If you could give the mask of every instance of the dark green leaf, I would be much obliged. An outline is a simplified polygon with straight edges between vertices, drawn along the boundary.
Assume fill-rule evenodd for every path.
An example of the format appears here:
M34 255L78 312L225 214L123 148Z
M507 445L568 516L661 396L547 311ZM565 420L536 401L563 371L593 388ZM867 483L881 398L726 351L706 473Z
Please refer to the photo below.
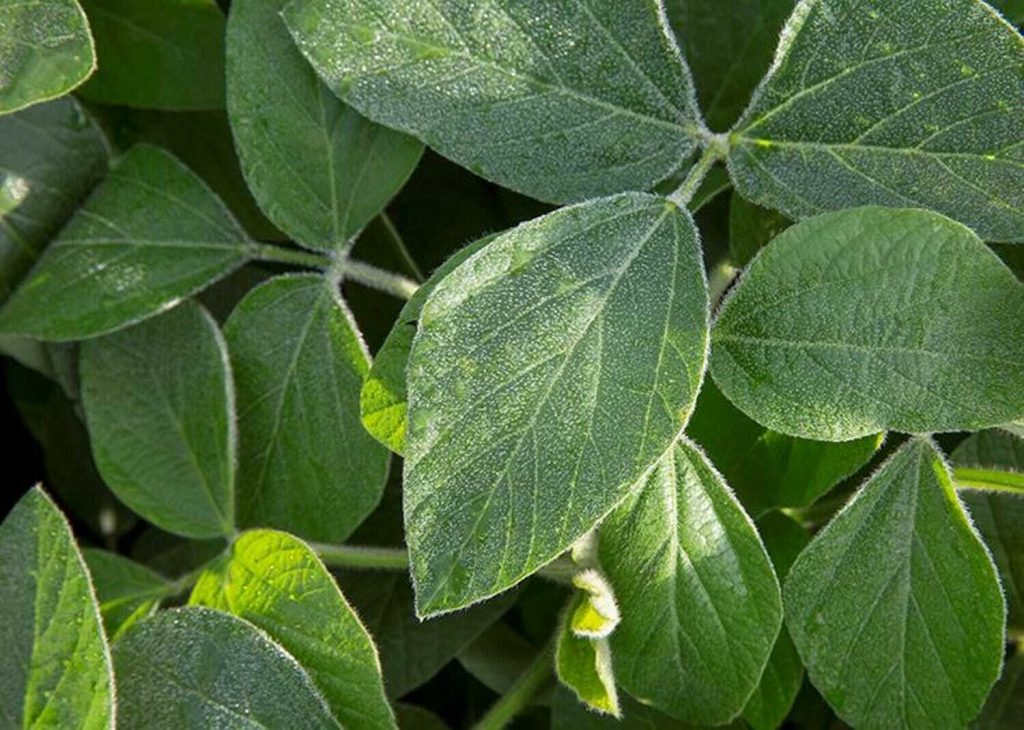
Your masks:
M94 584L105 629L112 642L139 620L152 614L163 600L175 593L175 586L164 578L148 568L114 553L96 549L85 549L83 554Z
M464 669L480 682L499 695L503 694L511 688L516 680L526 669L536 656L538 649L521 636L504 621L499 621L488 628L458 654L458 660Z
M0 604L3 608L3 618L0 622L0 643L4 648L4 658L0 666L0 718L5 728L38 727L113 728L114 705L110 655L90 579L67 522L47 495L38 486L26 494L0 524Z
M228 24L227 50L228 110L245 176L260 205L277 225L305 246L317 249L339 249L381 210L407 179L419 159L423 146L416 140L370 122L340 102L320 80L296 48L279 13L289 0L238 0L233 4Z
M564 203L629 190L648 189L680 167L694 149L701 125L688 72L655 0L629 2L509 0L298 0L287 7L284 15L301 49L333 90L369 118L418 137L441 153L486 178L540 199Z
M700 724L722 724L738 715L758 683L783 620L779 587L768 556L753 525L720 475L697 447L684 439L666 451L640 489L631 494L603 523L600 534L600 560L615 590L623 620L611 636L618 683L634 696L664 712Z
M13 111L64 95L87 79L97 66L88 22L77 0L40 0L32 2L8 1L0 5L0 114Z
M388 472L389 453L366 433L359 420L359 392L369 367L368 356L351 316L332 284L323 277L312 275L280 276L259 286L243 299L225 326L240 407L239 414L240 453L238 483L238 513L241 526L270 526L291 531L305 538L329 542L342 542L378 504Z
M707 342L707 298L696 231L688 214L664 199L629 193L557 211L499 236L444 278L425 302L409 363L409 427L405 466L405 515L419 615L426 616L457 609L496 594L520 581L569 547L619 502L671 443L687 419L701 381Z
M775 431L810 439L840 441L888 430L916 433L984 428L1019 418L1024 411L1024 286L970 230L933 212L870 207L823 215L786 230L755 259L717 319L713 334L712 374L724 394L750 417Z
M400 702L395 704L395 710L399 727L403 730L448 730L448 726L434 713L422 707Z
M108 157L106 143L100 130L77 102L68 97L0 118L0 302L6 298L35 261L43 248L107 171Z
M922 0L880 3L875 0L802 0L786 25L772 70L732 135L729 165L737 190L753 202L778 209L795 219L826 211L871 204L934 209L971 226L987 240L1024 242L1024 87L1024 38L985 4L976 0Z
M1002 665L1005 608L993 563L957 499L949 472L929 440L913 439L888 460L798 558L785 582L786 622L812 681L840 717L852 726L963 727L978 713Z
M729 217L729 243L731 263L740 268L746 267L760 250L792 224L790 220L778 212L753 204L734 192L731 198Z
M252 624L228 614L205 608L194 607L161 612L133 626L115 646L114 661L117 680L118 726L125 729L150 728L159 730L189 727L247 727L288 728L300 721L302 728L339 728L309 677L293 657Z
M194 538L209 538L234 533L233 489L235 466L234 400L226 346L215 322L200 305L187 301L164 314L127 329L83 343L81 355L82 398L96 463L105 481L125 504L154 524L170 532Z
M680 730L687 727L677 720L660 713L656 710L625 695L621 696L621 719L596 713L588 709L568 688L560 687L554 694L552 705L552 730Z
M211 109L224 107L224 16L214 0L81 0L94 35L100 68L80 91L83 97L96 102L146 108L177 109Z
M238 225L206 185L172 156L154 147L139 145L129 151L53 242L0 313L0 330L50 340L80 339L116 330L162 311L244 264L253 248Z
M1024 24L1024 0L990 0L990 4L1001 11L1010 22L1019 26Z
M1024 713L1024 654L1018 653L1007 661L1003 669L1001 678L993 688L981 713L970 727L974 730L1018 730Z

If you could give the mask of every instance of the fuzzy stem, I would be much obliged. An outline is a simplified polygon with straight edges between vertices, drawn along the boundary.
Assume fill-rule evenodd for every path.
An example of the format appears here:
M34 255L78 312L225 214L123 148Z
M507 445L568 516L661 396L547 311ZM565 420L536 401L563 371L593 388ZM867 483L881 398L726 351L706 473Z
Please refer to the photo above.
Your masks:
M954 481L959 489L969 489L1005 492L1024 496L1024 474L1005 471L973 468L963 468L959 467L954 469Z
M346 259L338 262L338 271L341 279L355 281L363 285L383 292L404 300L410 299L419 287L418 283L404 276L352 259Z
M409 560L408 551L403 548L395 548L363 546L337 545L310 543L310 547L315 551L326 565L341 568L405 571L409 569Z
M715 164L724 158L728 152L728 142L723 136L710 136L707 145L697 163L691 168L683 182L668 198L679 207L685 209L688 205L699 188L705 177Z
M553 660L553 646L551 642L540 651L531 663L509 688L487 712L475 727L475 730L501 730L517 715L522 711L553 676L554 671Z
M254 250L256 260L295 265L325 271L331 266L331 258L327 255L283 247L270 244L256 244Z
M402 237L390 217L385 211L380 214L381 222L392 239L398 252L414 276L417 281L422 283L425 279L424 274L412 256Z

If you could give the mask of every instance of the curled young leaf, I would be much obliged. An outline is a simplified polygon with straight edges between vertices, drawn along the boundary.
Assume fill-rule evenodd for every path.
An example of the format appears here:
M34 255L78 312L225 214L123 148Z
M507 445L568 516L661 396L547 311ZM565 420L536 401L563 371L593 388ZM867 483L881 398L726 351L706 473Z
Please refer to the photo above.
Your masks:
M588 599L584 593L577 593L571 600L560 628L556 644L555 665L559 681L573 691L582 703L597 712L620 717L618 696L612 664L612 656L607 637L581 637L574 627L574 618L583 608Z

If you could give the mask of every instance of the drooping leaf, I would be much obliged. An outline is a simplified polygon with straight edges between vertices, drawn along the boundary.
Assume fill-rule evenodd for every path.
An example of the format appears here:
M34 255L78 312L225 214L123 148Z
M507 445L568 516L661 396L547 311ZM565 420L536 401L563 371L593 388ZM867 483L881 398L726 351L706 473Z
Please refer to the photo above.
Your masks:
M446 276L428 297L422 312L409 363L409 425L405 465L405 519L420 617L462 608L511 587L568 548L612 508L662 454L688 418L702 375L707 343L707 298L696 231L689 215L662 198L629 194L562 209L501 235Z
M369 365L368 356L350 314L332 284L324 277L312 275L279 276L255 288L243 299L225 325L240 407L238 424L240 443L237 510L241 526L249 527L269 526L287 530L309 539L330 542L342 542L374 508L380 499L388 472L389 454L360 426L358 398Z
M783 620L778 582L758 533L727 485L698 447L684 439L666 451L641 487L631 495L603 522L600 534L600 557L621 606L622 621L611 637L618 683L634 696L664 712L697 724L721 724L737 716L758 684Z
M862 488L844 510L821 531L795 562L785 583L786 623L815 686L844 721L856 727L898 724L905 727L963 727L976 716L999 673L1003 654L1004 604L993 563L957 499L948 470L929 440L914 438L901 448Z
M559 630L555 651L555 665L559 681L573 691L582 703L597 712L617 717L621 714L612 663L612 656L607 637L594 638L578 636L572 626L572 617L586 600L583 594L577 593L570 602Z
M73 98L66 97L0 118L0 302L7 297L34 262L45 245L107 171L108 153L103 135L91 118Z
M118 726L122 728L243 727L292 728L299 718L303 728L339 728L310 678L292 656L251 623L222 612L205 608L193 607L160 612L134 625L115 646L113 654L117 682Z
M85 98L95 102L145 108L176 109L211 109L224 107L224 17L215 0L81 0L95 38L99 69L78 92Z
M712 375L724 394L751 418L771 429L801 438L841 441L887 430L921 433L982 428L1010 421L1024 413L1024 331L1018 326L1024 315L1024 287L973 232L933 212L869 207L822 215L786 230L755 259L719 315L713 333Z
M24 2L8 0L0 5L0 114L10 112L66 94L86 80L97 66L88 22L77 0L43 0Z
M139 144L126 154L49 247L0 313L0 330L48 340L82 339L115 330L158 313L239 267L250 257L252 244L208 187L172 156L155 147Z
M286 533L268 530L255 530L243 534L233 543L226 558L200 575L190 599L190 604L207 606L232 613L262 629L300 663L322 694L335 717L346 728L394 728L394 718L385 698L377 655L371 639L322 563L305 543Z
M493 181L547 202L570 202L624 191L648 189L680 167L694 149L701 125L689 74L655 0L628 2L509 0L297 0L285 9L285 18L303 53L335 92L370 119L417 136L445 156Z
M93 581L106 633L113 642L139 620L152 614L163 600L175 592L175 586L163 577L146 567L112 552L95 549L84 549L83 555Z
M495 236L486 236L459 250L431 275L402 308L391 330L377 354L361 389L360 402L361 419L366 430L389 449L398 454L404 454L408 410L406 372L419 317L427 297L445 276L492 240Z
M758 516L775 507L803 508L811 505L842 480L865 465L881 445L884 435L876 434L845 442L826 442L792 437L768 429L747 417L726 399L713 381L707 379L702 386L693 415L686 429L687 435L700 445L751 514Z
M1001 677L992 690L981 713L971 725L972 730L1016 730L1019 726L1020 720L1024 715L1024 654L1018 652L1005 663Z
M83 342L81 354L82 399L96 463L102 477L118 497L134 511L162 529L188 537L209 538L234 533L234 488L236 437L234 425L234 398L226 345L215 321L201 306L189 300L166 313L119 332Z
M5 650L0 665L0 718L5 728L74 727L93 729L114 728L113 680L110 656L90 578L66 521L49 497L38 486L23 496L0 525L0 602L4 614L0 624L0 641Z
M756 86L769 68L783 25L793 9L796 0L665 0L665 7L670 25L686 54L686 58L692 70L701 108L710 128L722 132L735 122L747 105Z
M734 192L731 198L729 216L729 246L731 262L737 267L746 267L756 254L782 232L792 224L790 220L776 211L753 204Z
M958 493L997 566L1008 608L1008 621L1011 626L1024 629L1024 494L961 488ZM1024 473L1024 438L1004 430L992 430L974 434L963 441L951 455L951 462L956 467L991 469L1018 474Z
M778 209L795 219L827 211L870 204L933 209L969 225L987 240L1024 242L1024 83L1024 38L980 0L928 0L880 3L873 0L802 0L787 23L771 72L730 137L729 167L738 192L753 202Z
M383 669L384 684L389 696L400 697L422 685L436 675L440 670L509 609L516 597L516 592L510 592L456 614L421 622L415 618L413 590L406 574L360 571L341 574L339 582L345 594L359 614L377 646Z

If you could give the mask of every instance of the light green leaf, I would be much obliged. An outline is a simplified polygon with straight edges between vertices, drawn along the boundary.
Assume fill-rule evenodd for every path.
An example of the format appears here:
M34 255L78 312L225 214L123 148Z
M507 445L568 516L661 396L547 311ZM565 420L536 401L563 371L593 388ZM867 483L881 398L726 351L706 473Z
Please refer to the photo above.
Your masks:
M644 483L603 522L600 534L600 560L615 589L623 620L611 636L618 682L628 693L664 712L697 724L722 724L737 716L758 684L783 620L778 584L768 556L753 525L721 477L695 444L683 439L666 451Z
M656 0L627 2L519 0L298 0L285 9L285 18L302 51L333 90L370 119L417 136L445 156L492 181L548 202L569 202L630 190L647 190L681 166L694 149L701 125L690 77Z
M0 302L7 297L35 261L43 248L107 171L108 153L104 137L92 119L72 97L66 97L0 118Z
M358 398L369 365L368 356L352 317L331 282L314 274L276 277L248 293L224 325L238 393L240 448L237 509L242 527L268 526L289 530L307 539L341 543L379 503L388 472L389 454L367 434L360 424Z
M923 0L879 3L874 0L801 0L786 26L772 69L732 134L728 164L737 190L752 202L779 209L792 218L803 218L825 211L872 204L933 209L968 224L987 240L1024 242L1024 83L1024 38L980 0Z
M139 620L152 614L163 600L176 592L175 586L163 577L144 566L114 553L96 549L84 549L83 554L94 584L105 629L113 642Z
M666 13L671 27L685 52L693 74L702 109L710 127L715 130L725 130L735 122L747 105L753 91L769 67L783 26L794 6L796 0L665 0Z
M992 561L956 498L950 474L930 441L913 438L886 462L797 559L785 583L786 622L814 685L844 721L854 726L963 727L978 713L1002 665L1005 607Z
M233 487L235 470L236 436L234 426L234 399L226 345L214 320L200 305L187 301L164 314L127 329L82 343L80 366L82 399L96 464L104 480L125 504L149 521L167 531L191 538L210 538L234 533Z
M917 433L984 428L1019 418L1024 409L1024 287L971 230L928 211L864 208L823 215L786 230L755 259L718 317L713 334L712 375L724 394L747 415L772 430L804 438L839 442L887 430Z
M792 221L776 211L753 204L734 192L731 197L729 216L729 247L731 263L738 268L746 267L758 252L786 229L792 225Z
M390 697L400 697L422 685L434 676L510 608L517 594L513 591L458 613L421 622L416 619L413 606L413 591L406 574L360 571L341 574L339 583L376 643L381 659L385 688Z
M792 437L765 428L743 414L726 399L712 380L704 381L692 418L686 428L687 435L700 445L751 514L758 516L775 507L803 508L811 505L841 481L865 465L877 451L883 440L883 434L874 434L851 441L834 443Z
M337 720L347 728L390 728L395 726L393 715L385 699L377 654L371 639L339 590L334 580L312 550L300 540L285 533L267 530L245 532L234 542L227 557L201 575L191 595L190 603L212 607L237 615L265 631L300 663L323 695Z
M1011 626L1024 630L1024 494L960 488L959 495L993 557L999 573L1008 608L1008 621ZM993 430L972 435L960 444L950 458L959 473L961 467L992 469L1019 475L1024 471L1024 439L1007 431Z
M1024 715L1024 654L1017 652L1004 666L1001 678L993 688L981 713L970 727L974 730L1017 730Z
M227 46L227 97L229 114L243 171L252 191L272 221L299 242L313 249L337 249L343 245L377 214L404 183L418 162L423 146L414 139L374 124L340 102L320 80L297 50L279 13L289 0L237 0L232 6L228 23Z
M462 608L512 586L567 549L613 508L664 452L686 422L702 378L707 342L707 297L696 230L689 215L664 199L631 193L559 210L501 235L454 270L430 294L422 312L409 364L409 427L405 466L405 520L420 617Z
M446 275L492 240L495 236L486 236L465 246L445 261L415 293L402 308L390 332L378 351L361 390L360 405L361 419L367 431L392 451L400 455L404 453L407 424L407 399L406 372L419 317L427 297Z
M0 4L0 115L64 95L85 81L96 68L96 59L88 21L77 0L40 0L33 2L22 2L18 0L3 0Z
M224 45L225 19L215 0L81 0L95 38L100 68L79 91L89 101L135 107L177 110L224 108Z
M193 607L161 612L135 625L114 647L114 662L117 679L118 727L127 729L150 728L161 730L188 727L246 727L293 728L298 718L303 728L340 728L310 679L293 657L249 622L215 610Z
M555 665L559 680L573 691L580 701L596 712L619 717L620 711L612 663L612 657L607 637L589 638L577 636L572 627L572 617L586 600L584 594L578 593L572 599L561 624L556 644Z
M5 657L0 664L0 719L6 728L69 727L94 729L114 727L113 684L110 656L90 578L66 520L49 498L38 486L23 496L0 525L0 604L3 608L0 635Z
M85 338L116 330L164 310L241 266L252 254L252 244L208 186L173 157L154 146L137 145L127 153L49 247L0 313L0 331L59 341Z

